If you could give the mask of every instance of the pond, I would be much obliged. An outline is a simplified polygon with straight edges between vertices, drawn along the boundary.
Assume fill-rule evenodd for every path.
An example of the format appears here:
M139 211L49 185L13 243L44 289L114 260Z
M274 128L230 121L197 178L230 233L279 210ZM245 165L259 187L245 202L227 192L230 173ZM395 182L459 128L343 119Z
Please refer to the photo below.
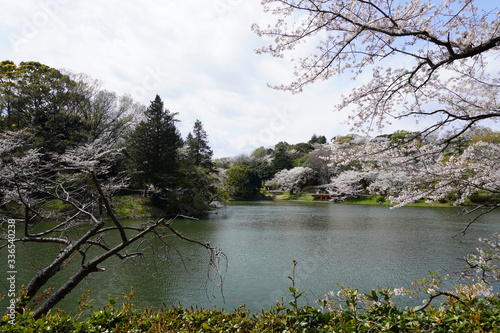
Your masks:
M134 285L135 303L139 308L175 305L222 308L229 311L243 304L253 312L270 309L283 295L288 302L288 288L292 282L286 277L292 275L292 259L297 260L296 287L306 293L307 300L312 303L329 291L338 290L338 284L345 285L364 291L379 287L409 287L412 281L428 276L427 272L452 273L464 267L463 256L474 251L479 237L488 237L498 230L499 212L494 212L483 217L472 226L465 236L454 237L468 224L471 216L457 216L458 208L407 207L391 210L384 206L373 206L323 203L279 202L238 202L198 220L179 220L174 222L174 227L187 237L207 242L223 250L229 260L221 294L217 281L207 280L208 262L207 252L199 246L172 238L171 256L165 261L142 259L128 263L119 269L110 263L105 272L95 274L79 286L77 290L58 305L67 310L75 309L82 293L91 288L95 307L102 307L110 295L119 297ZM18 245L19 280L25 283L40 266L34 267L34 263L41 263L49 257L51 248ZM141 221L126 221L135 225Z

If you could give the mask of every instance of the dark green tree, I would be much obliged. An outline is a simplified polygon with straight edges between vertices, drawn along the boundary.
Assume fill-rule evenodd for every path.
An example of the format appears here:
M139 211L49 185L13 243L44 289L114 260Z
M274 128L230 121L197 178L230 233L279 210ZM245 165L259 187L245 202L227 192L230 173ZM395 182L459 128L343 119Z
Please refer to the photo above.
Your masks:
M192 132L188 134L185 144L186 144L188 158L192 163L195 166L201 167L209 169L213 169L214 165L212 161L213 153L211 148L208 143L208 137L206 132L203 128L203 124L200 120L196 120Z
M16 126L19 127L21 123L26 123L22 116L20 119L18 114L16 114L14 106L15 100L15 96L17 87L15 83L16 81L16 71L17 67L13 61L2 61L0 64L0 109L1 125L2 129L14 129Z
M164 109L164 104L158 94L155 99L145 111L145 119L139 123L128 139L127 146L127 151L130 158L131 168L136 171L135 176L136 185L142 186L151 184L162 190L173 190L179 179L179 154L178 150L183 144L182 139L176 125L176 121L175 117L178 113L171 113L168 109Z
M273 174L284 169L290 170L293 166L293 158L288 154L288 150L290 147L288 143L284 142L279 142L275 147L273 155L273 159L271 163L271 169Z
M186 215L196 215L211 208L211 204L215 201L221 202L220 191L217 185L218 179L215 173L215 164L212 160L213 152L208 143L208 136L204 129L201 121L196 120L193 131L188 134L185 141L184 154L182 161L182 179L183 177L182 192L178 195L180 211Z
M86 141L87 137L88 127L81 115L81 111L88 102L88 96L83 86L68 75L58 70L37 62L22 62L18 67L12 61L2 61L0 65L0 115L4 129L9 130L28 128L33 132L36 144L42 151L63 153L67 148L71 148Z
M253 197L258 193L261 186L261 180L258 176L256 172L250 167L246 165L238 165L230 168L227 172L227 182L228 190L231 196L236 199L249 199Z
M64 153L68 148L72 148L87 141L89 126L77 115L71 113L64 110L53 112L40 112L35 115L33 122L33 129L35 132L34 138L37 145L44 152L49 152Z
M122 143L124 132L128 131L134 114L142 107L135 103L131 98L126 96L119 98L114 93L102 90L100 82L92 79L83 74L75 74L55 69L37 62L22 62L18 66L11 61L1 61L0 66L0 130L12 130L25 129L33 134L35 145L43 152L51 152L62 153L83 143L91 143L97 140L110 143Z
M325 136L318 136L315 134L313 134L313 135L309 141L308 143L311 144L317 143L320 144L326 144L327 140Z
M317 143L318 138L316 134L313 134L313 135L309 141L308 143L311 144Z
M182 190L176 195L177 204L180 212L184 215L194 216L212 209L212 205L216 200L219 204L223 204L225 200L224 196L221 196L221 191L219 185L218 187L219 180L215 172L205 168L191 165L191 167L184 166L182 169Z
M326 144L327 142L327 140L325 136L323 135L321 136L319 136L318 139L317 143L322 144Z
M267 160L263 159L254 159L249 162L248 165L251 169L257 175L261 181L263 181L271 179L273 175L270 164Z

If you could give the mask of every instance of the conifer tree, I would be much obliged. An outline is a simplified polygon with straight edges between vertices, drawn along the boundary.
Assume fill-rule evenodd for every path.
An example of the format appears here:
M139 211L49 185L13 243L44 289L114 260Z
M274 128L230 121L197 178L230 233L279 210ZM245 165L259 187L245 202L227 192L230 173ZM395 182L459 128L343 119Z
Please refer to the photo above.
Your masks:
M273 174L284 169L290 170L293 166L293 161L288 152L289 144L285 142L279 142L275 147L273 155L273 159L271 163L271 167Z
M136 181L142 186L151 184L161 189L173 188L178 180L179 156L178 150L182 145L182 139L178 130L175 125L177 113L172 113L167 109L165 109L162 99L157 95L145 112L145 120L141 121L129 138L127 149L131 159L131 167L138 171Z
M182 170L183 176L183 191L179 198L182 203L181 208L182 213L186 215L195 215L210 209L210 204L214 201L220 201L219 192L216 185L217 180L215 166L212 160L213 152L209 145L207 135L200 120L196 120L192 132L188 133L185 142L185 153Z
M196 166L200 166L209 169L213 169L213 161L212 163L213 152L211 148L208 144L208 137L206 132L203 128L203 124L200 120L196 120L193 129L192 133L189 133L186 139L187 151L188 157L191 162Z

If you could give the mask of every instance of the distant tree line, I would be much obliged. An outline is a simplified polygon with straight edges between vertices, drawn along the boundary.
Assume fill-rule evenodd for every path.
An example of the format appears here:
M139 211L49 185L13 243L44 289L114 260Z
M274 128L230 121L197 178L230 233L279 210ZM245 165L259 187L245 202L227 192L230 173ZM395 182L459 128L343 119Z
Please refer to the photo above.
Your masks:
M325 136L318 136L314 134L308 142L299 143L291 145L285 141L278 142L273 148L266 148L262 146L256 149L249 155L242 154L233 158L222 158L215 161L217 166L226 171L226 190L231 197L237 199L243 199L260 198L259 192L263 188L280 189L292 192L297 191L306 186L322 184L329 181L330 175L328 163L323 157L328 155L328 150L325 145L327 141ZM282 181L276 181L276 175Z
M453 132L445 133L440 136L423 136L416 132L401 130L372 137L353 134L333 136L328 143L325 137L314 134L310 141L291 145L285 142L279 142L272 148L259 147L250 155L241 155L231 159L219 159L216 164L227 170L227 188L233 197L244 199L259 197L259 191L263 188L292 194L303 189L311 191L326 189L339 200L366 194L380 195L382 200L389 199L397 206L422 199L452 204L485 205L495 208L500 204L495 167L500 143L500 134L490 129L475 126L468 134L455 138Z

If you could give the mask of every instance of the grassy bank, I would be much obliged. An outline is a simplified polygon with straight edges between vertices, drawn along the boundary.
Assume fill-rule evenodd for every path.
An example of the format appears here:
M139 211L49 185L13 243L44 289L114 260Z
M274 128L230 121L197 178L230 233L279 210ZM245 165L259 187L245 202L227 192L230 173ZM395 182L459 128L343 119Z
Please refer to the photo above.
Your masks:
M362 195L355 197L349 197L342 201L336 201L336 203L359 205L378 205L391 206L391 204L386 198L386 197L374 195ZM302 192L296 193L290 196L289 192L282 192L278 193L271 193L267 195L271 196L273 200L282 201L296 201L313 202L313 198L311 194ZM438 203L426 203L424 198L416 202L405 206L424 207L433 207L437 206L442 207L448 207L453 206L450 202ZM318 203L325 203L325 201L318 201Z
M347 198L340 203L349 204L375 205L382 205L389 206L393 205L383 196L367 195L360 195L362 196ZM446 207L453 206L449 203L426 203L424 198L413 203L407 205L405 206L424 207L437 206Z
M151 204L149 199L139 195L114 196L110 201L113 209L118 218L132 219L145 218L164 216L165 212L162 209ZM309 202L313 202L313 198L311 194L304 192L297 192L291 195L289 192L272 192L262 191L256 196L248 201L263 200L288 201ZM361 196L347 198L343 201L336 203L359 205L379 205L390 206L391 204L385 197L373 195L359 195ZM64 214L73 208L59 200L54 200L45 205L45 209L48 209L56 214ZM3 215L23 217L24 213L22 206L10 204L3 207ZM453 206L452 202L428 203L423 199L406 206L431 207L439 206L442 207L448 207ZM473 205L477 205L476 201L469 200L466 204ZM332 203L330 202L318 201L318 203Z
M132 219L165 216L166 213L160 208L151 204L149 198L146 198L140 195L126 195L124 196L117 196L110 199L111 206L118 218ZM66 214L74 208L70 205L65 203L60 200L53 200L44 204L44 208L56 215L62 215ZM12 217L24 218L24 209L22 205L12 204L12 203L3 207L2 214ZM94 207L95 211L100 207Z
M286 201L298 201L311 202L313 201L313 197L308 193L298 192L291 195L290 194L289 192L265 192L267 197L269 197L273 199L271 200Z
M156 217L165 215L164 211L158 207L151 205L149 199L139 195L130 195L126 196L118 196L111 199L112 206L117 217L122 218L127 218L131 219L140 218Z

